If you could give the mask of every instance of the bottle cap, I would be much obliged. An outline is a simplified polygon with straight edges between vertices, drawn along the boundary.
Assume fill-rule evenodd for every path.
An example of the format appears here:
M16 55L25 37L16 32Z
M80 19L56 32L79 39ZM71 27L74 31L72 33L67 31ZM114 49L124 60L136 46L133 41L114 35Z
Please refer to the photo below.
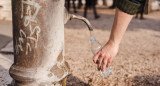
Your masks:
M97 40L96 39L95 37L91 37L90 41L92 42Z

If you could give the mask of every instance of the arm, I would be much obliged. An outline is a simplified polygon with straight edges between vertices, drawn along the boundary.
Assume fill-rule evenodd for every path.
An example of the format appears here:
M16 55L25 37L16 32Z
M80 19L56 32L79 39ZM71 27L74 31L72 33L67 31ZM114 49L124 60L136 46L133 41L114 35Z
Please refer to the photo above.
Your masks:
M130 15L124 12L123 12L117 8L116 7L116 12L114 22L112 28L112 29L109 41L111 41L115 43L113 44L119 45L124 34L128 26L128 25L130 22L133 16L134 15Z
M117 8L116 7L116 12L113 27L112 25L112 29L109 40L101 50L93 57L93 61L96 63L98 60L98 65L99 71L102 65L102 71L104 71L106 67L108 67L113 59L117 54L119 47L119 45L124 34L128 26L128 25L131 20L133 16L134 15L130 15L124 12L123 12Z
M144 2L146 0L117 0L116 3L117 9L116 7L116 12L114 22L109 40L103 47L102 49L98 51L96 55L93 57L93 61L96 63L98 63L98 69L100 69L101 69L101 67L103 72L107 66L108 67L112 61L113 59L117 54L119 47L119 45L124 34L134 14L137 13L138 10Z

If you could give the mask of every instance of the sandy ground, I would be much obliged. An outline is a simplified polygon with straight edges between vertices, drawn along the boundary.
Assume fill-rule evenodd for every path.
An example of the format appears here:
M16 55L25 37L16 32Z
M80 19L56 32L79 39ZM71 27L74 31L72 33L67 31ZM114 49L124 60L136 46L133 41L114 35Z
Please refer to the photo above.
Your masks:
M160 86L160 16L160 12L155 12L148 15L145 15L145 20L133 19L131 22L123 39L121 43L119 52L115 59L113 61L111 65L113 69L113 70L112 74L106 77L101 76L99 71L97 71L96 66L93 62L92 59L93 54L90 52L89 32L85 24L82 22L78 20L72 20L68 22L65 26L65 56L66 60L69 64L71 69L71 73L68 77L67 84L69 86ZM88 18L91 22L91 23L94 27L94 35L101 44L104 45L107 41L108 40L113 21L114 17L114 10L108 10L101 8L99 11L100 17L101 15L100 19L94 20L92 12L88 14ZM9 83L13 80L9 77L8 72L9 67L12 63L13 59L13 56L4 55L0 55L0 86L4 86ZM11 35L7 35L3 33L1 33L0 38L1 42L2 40L9 41ZM0 49L3 50L13 50L9 47L12 47L12 42L8 42L10 43L7 46L3 45ZM5 36L9 38L6 40L1 36ZM81 10L77 15L82 15L82 14ZM11 22L9 22L4 25L8 26L8 23L11 24ZM1 28L0 28L0 32L5 29ZM6 29L9 31L8 34L13 31ZM5 24L0 24L0 27L3 25ZM3 21L0 23L4 23Z
M96 66L92 61L91 59L93 55L92 54L90 50L89 36L89 32L86 27L85 24L78 20L73 20L67 23L65 31L66 47L66 60L68 61L71 68L71 74L68 79L68 85L71 86L126 86L160 86L160 16L160 12L154 12L154 13L147 15L144 20L134 19L132 20L124 37L121 43L119 52L117 56L113 61L111 65L113 69L113 70L112 74L106 77L101 76L99 71L97 71ZM114 17L114 11L112 10L106 10L100 9L102 10L99 10L100 15L100 19L96 20L93 19L93 15L90 13L88 17L94 27L94 35L101 44L104 45L107 41L108 40L113 21ZM82 15L82 12L77 14ZM77 77L74 79L72 78Z

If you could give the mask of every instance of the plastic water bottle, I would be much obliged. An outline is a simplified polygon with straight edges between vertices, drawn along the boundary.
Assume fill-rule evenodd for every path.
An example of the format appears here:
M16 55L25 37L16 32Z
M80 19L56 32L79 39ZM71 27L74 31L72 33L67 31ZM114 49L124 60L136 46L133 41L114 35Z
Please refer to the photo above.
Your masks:
M102 48L101 44L97 41L95 37L91 37L90 41L91 43L91 50L94 55ZM106 76L110 74L111 74L112 70L111 66L109 66L109 68L106 68L103 73L100 69L100 72L102 76ZM101 67L102 67L102 66L101 65Z

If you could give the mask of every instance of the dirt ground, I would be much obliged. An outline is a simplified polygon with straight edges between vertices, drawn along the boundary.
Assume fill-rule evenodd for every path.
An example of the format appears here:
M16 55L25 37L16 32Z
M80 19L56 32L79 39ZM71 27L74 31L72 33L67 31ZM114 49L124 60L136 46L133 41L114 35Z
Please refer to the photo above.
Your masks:
M65 50L66 54L66 59L69 63L71 69L71 73L68 78L68 82L67 85L70 86L160 86L160 16L160 12L153 12L152 14L146 15L144 20L135 19L135 18L132 20L122 41L120 45L120 49L118 54L111 64L113 70L112 74L106 77L102 77L99 72L96 68L97 66L93 63L92 58L93 55L90 50L90 44L89 39L90 39L88 30L84 23L78 20L72 20L68 22L65 26L65 38L66 46ZM93 26L94 26L94 35L101 44L104 45L107 41L109 37L114 17L114 10L111 10L99 9L100 19L94 20L93 14L91 13L88 14L88 18ZM81 11L77 14L80 15L84 15Z
M72 20L68 22L65 26L65 57L67 62L69 63L71 71L69 76L68 77L67 82L67 86L160 86L160 15L160 10L159 12L155 12L148 14L150 15L145 15L145 19L143 20L136 19L134 18L131 22L122 41L120 45L120 49L118 54L111 64L113 71L110 75L106 77L102 77L99 72L96 68L97 66L93 63L92 58L93 54L91 53L90 46L90 41L89 32L86 26L82 21L76 20ZM95 20L91 10L87 16L94 28L93 34L101 44L104 45L107 41L109 37L113 22L114 18L114 10L99 8L98 12L101 17L99 19ZM0 61L3 61L4 64L0 63L0 86L7 86L4 84L8 84L11 82L11 78L9 77L8 70L13 60L13 56L3 57L5 56L0 56L2 58L7 58L5 57L9 58L5 60L1 59ZM78 10L80 11L76 14L79 15L83 15L82 10ZM8 23L5 23L5 25L8 26ZM11 26L11 22L9 22L10 27ZM8 30L12 33L11 29ZM4 25L4 23L2 24L0 24L0 25ZM14 45L10 45L8 46L12 46ZM2 29L5 30L7 29ZM10 36L9 37L11 40ZM3 38L5 37L0 37ZM5 46L0 46L3 47ZM7 60L10 59L9 61Z

